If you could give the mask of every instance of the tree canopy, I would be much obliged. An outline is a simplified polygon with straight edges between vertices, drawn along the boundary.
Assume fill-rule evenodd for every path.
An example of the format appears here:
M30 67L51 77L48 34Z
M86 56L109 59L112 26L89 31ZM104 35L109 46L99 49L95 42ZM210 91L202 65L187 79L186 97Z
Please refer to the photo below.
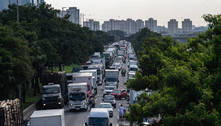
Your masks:
M129 120L141 123L143 118L148 117L155 117L160 114L162 118L159 124L155 125L168 126L212 126L221 126L221 90L220 86L221 78L221 71L220 67L221 63L221 15L205 15L204 18L209 24L209 28L207 32L201 33L198 37L192 38L185 44L178 43L168 37L156 36L149 37L145 35L147 39L142 39L134 41L133 40L135 47L137 43L142 43L143 47L141 48L136 47L139 58L139 67L142 69L136 75L135 80L130 80L127 84L128 88L136 90L142 90L146 89L153 90L153 94L149 96L145 95L141 95L138 102L131 106L129 114ZM140 38L145 38L140 31L136 36L143 36ZM136 119L134 116L136 113Z
M93 52L97 51L102 52L104 45L112 41L113 37L104 32L98 31L97 32L91 31L87 28L83 28L79 25L74 24L68 21L67 17L63 18L59 18L57 15L59 11L54 9L49 5L43 3L40 7L26 5L19 7L20 19L19 23L16 22L16 6L14 5L9 6L9 9L0 12L0 66L1 70L0 75L1 81L0 85L1 89L0 96L0 100L18 96L18 85L22 85L23 89L23 93L26 89L25 88L33 87L37 87L40 85L38 83L41 72L46 68L53 68L53 66L57 66L62 64L66 65L75 64L80 64L84 62L91 56ZM30 82L32 82L32 86L29 86Z

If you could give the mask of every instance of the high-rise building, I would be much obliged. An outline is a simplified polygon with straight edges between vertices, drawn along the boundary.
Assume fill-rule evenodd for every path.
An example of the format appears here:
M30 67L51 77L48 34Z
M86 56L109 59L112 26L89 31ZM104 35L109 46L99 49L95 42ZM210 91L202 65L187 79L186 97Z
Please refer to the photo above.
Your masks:
M192 26L193 28L192 23L193 22L189 19L184 19L184 21L182 21L182 31L185 33L193 31L192 30Z
M80 24L80 13L79 9L78 9L75 7L71 7L67 10L67 14L69 14L70 15L69 20L70 21L75 24Z
M167 33L168 31L166 27L164 26L157 26L157 33Z
M142 29L144 28L144 21L140 19L136 20L136 32L138 32Z
M91 30L96 31L100 30L100 25L99 21L94 21L93 19L89 19L88 21L83 22L83 26L86 27L87 27Z
M123 20L117 20L111 19L108 21L104 21L104 23L102 25L102 30L106 32L115 30L119 30L124 32L129 35L133 34L139 31L140 29L144 28L144 22L142 20L138 20L136 21L131 19Z
M170 34L174 34L178 32L178 21L175 20L177 19L171 19L168 23L168 31Z
M70 15L69 20L71 22L75 24L80 24L80 10L75 7L69 7L67 10L63 10L57 15L62 18L66 16L64 15L68 15L66 14Z
M145 21L145 27L146 27L150 30L154 32L158 31L157 30L157 20L152 19L154 18L149 18L149 19Z
M100 29L100 22L98 21L94 21L94 31L99 31Z
M21 5L29 5L36 6L43 3L45 1L43 0L18 0L18 4ZM15 4L17 4L17 0L0 0L0 11L4 9L8 9L8 5Z

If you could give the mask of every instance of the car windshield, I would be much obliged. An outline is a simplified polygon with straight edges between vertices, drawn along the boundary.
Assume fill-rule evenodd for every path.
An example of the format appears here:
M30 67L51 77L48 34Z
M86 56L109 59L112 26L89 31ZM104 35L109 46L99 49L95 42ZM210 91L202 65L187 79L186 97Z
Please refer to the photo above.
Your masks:
M114 90L116 88L112 87L105 87L105 90Z
M109 82L117 82L117 78L106 78L106 81Z
M108 126L108 118L102 118L90 117L89 120L89 126Z
M75 93L71 93L69 96L70 100L76 101L77 100L85 100L86 98L86 97L85 93L81 92L77 92Z
M55 94L60 93L59 87L43 87L43 94Z
M101 104L97 107L100 108L112 108L111 104Z
M114 96L110 95L106 95L104 98L104 99L109 100L114 100Z
M130 62L130 65L137 65L137 62Z

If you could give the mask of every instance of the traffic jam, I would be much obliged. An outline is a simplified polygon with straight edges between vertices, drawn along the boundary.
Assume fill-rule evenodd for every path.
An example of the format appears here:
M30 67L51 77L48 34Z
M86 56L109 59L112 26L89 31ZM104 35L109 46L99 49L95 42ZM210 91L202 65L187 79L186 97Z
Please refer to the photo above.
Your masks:
M134 50L130 42L123 40L122 41L116 42L110 45L104 47L104 52L96 52L91 56L89 60L79 67L73 69L71 73L60 73L60 76L57 77L59 81L54 83L44 82L48 85L43 85L42 98L42 110L34 111L30 118L30 125L33 126L41 125L42 120L48 120L43 122L49 125L58 126L70 126L68 125L77 126L115 126L119 125L123 121L125 121L124 116L129 109L129 105L135 103L137 98L142 92L139 92L132 90L127 89L126 86L128 79L134 79L135 77L136 71L138 71L138 61ZM58 114L58 119L52 117ZM61 79L64 74L65 82ZM80 113L84 113L81 116Z

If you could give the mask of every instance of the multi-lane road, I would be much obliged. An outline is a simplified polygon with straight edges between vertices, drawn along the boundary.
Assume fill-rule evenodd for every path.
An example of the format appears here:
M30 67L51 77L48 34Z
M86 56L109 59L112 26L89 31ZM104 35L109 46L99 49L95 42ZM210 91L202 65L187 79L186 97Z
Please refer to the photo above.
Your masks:
M65 125L68 126L84 126L84 123L87 122L87 118L89 114L90 109L86 112L78 111L71 111L73 112L68 111L66 107L65 108ZM126 100L117 100L117 105L115 109L114 108L114 113L112 119L111 117L111 121L113 125L114 126L119 126L117 125L121 123L124 124L128 122L123 121L119 121L119 107L121 103L125 108L128 108L128 101ZM96 103L95 107L99 105L102 101L103 95L103 90L105 85L103 82L102 86L99 86L98 88L98 92L96 96ZM126 83L127 79L127 73L125 77L122 77L120 72L119 77L119 85L118 89L126 89L126 85L123 84ZM127 64L127 60L125 64L123 64L123 69L124 67L127 71L128 72Z

